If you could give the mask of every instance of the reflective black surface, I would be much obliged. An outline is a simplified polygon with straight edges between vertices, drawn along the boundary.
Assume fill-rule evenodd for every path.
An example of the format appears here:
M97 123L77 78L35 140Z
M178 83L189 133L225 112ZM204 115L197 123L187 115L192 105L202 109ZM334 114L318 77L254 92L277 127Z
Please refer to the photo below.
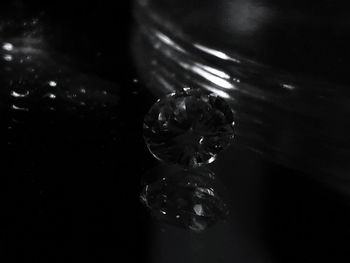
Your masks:
M199 262L314 262L321 260L349 260L350 220L349 200L347 196L306 174L267 161L264 157L238 145L233 145L208 167L224 185L228 194L227 203L230 214L226 221L221 221L202 233L196 233L158 221L154 221L139 200L143 174L158 165L148 151L142 137L143 117L157 98L138 78L131 62L129 37L132 25L129 5L119 3L113 6L106 1L80 2L62 1L58 3L25 3L21 1L8 1L1 4L0 33L1 49L0 98L1 159L0 194L1 219L0 232L0 257L3 262L117 262L121 261L158 263Z

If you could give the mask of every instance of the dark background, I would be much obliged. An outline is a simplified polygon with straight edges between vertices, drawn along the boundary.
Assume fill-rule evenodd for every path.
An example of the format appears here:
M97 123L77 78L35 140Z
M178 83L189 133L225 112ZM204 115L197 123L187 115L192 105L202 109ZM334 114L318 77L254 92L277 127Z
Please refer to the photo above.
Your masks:
M106 1L75 1L43 2L3 1L1 5L0 20L22 21L34 17L40 17L46 42L46 50L56 58L71 66L73 74L83 74L88 81L90 75L97 79L95 90L104 83L108 83L109 91L116 103L104 110L99 109L89 110L84 109L66 110L67 104L64 100L56 102L62 105L54 116L41 109L41 102L37 97L30 100L32 110L15 131L8 131L8 122L14 117L6 105L11 88L2 79L1 106L1 150L0 204L1 210L0 241L0 258L5 262L82 262L87 260L93 262L234 262L315 262L322 260L349 259L348 247L350 230L348 224L350 218L348 198L326 185L319 183L311 176L267 162L260 156L240 147L234 147L226 152L211 168L227 188L231 215L229 220L203 234L196 234L154 222L139 202L140 182L142 175L156 164L144 145L142 137L142 119L155 98L137 79L130 54L130 40L132 29L131 1L117 1L113 4ZM11 76L2 73L2 78L6 79L16 75L15 69Z
M45 37L49 43L52 49L63 53L77 59L82 65L87 64L94 67L95 71L109 78L114 78L116 71L112 68L125 69L124 75L130 73L129 68L130 64L128 58L130 45L128 40L131 32L132 14L131 9L132 5L132 1L120 1L117 3L109 3L109 1L70 1L66 0L60 1L26 1L19 0L15 1L2 1L1 15L3 20L11 19L15 21L37 17L43 20ZM97 52L101 54L96 58Z
M91 75L98 79L95 83L105 82L112 83L111 95L119 102L103 112L99 110L65 110L69 107L65 101L58 101L61 107L54 116L49 114L38 106L30 105L32 110L18 129L8 132L7 123L15 116L5 107L10 93L10 87L2 79L2 129L1 192L0 202L2 223L0 229L0 261L9 262L112 262L126 261L139 262L147 256L147 230L144 226L149 220L139 201L140 177L144 171L153 161L146 151L142 138L142 116L153 99L146 103L146 98L132 80L136 77L131 65L130 53L131 1L119 1L113 4L108 1L2 1L1 5L0 20L14 24L1 38L20 35L19 23L34 18L40 19L46 44L45 49L56 58L73 67L72 75L79 74ZM33 98L29 103L41 103L38 98ZM22 74L20 70L11 74ZM9 77L3 72L3 79ZM29 86L28 90L37 88Z

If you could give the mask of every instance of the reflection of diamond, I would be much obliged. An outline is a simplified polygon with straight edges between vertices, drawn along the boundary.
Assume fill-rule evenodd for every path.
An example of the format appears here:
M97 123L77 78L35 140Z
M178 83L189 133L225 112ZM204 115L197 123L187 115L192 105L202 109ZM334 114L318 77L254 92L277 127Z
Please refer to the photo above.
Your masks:
M183 227L197 232L201 232L227 216L228 212L227 206L218 194L218 191L222 190L210 171L202 168L184 170L173 167L167 167L165 173L159 179L152 183L147 184L144 188L140 196L141 202L151 210L153 216L162 221L173 225Z
M144 137L147 145L152 154L158 159L166 162L179 164L189 166L196 166L213 161L218 153L228 146L233 136L233 114L227 103L222 99L213 94L206 94L196 90L188 90L181 92L171 94L155 103L146 116L144 122Z

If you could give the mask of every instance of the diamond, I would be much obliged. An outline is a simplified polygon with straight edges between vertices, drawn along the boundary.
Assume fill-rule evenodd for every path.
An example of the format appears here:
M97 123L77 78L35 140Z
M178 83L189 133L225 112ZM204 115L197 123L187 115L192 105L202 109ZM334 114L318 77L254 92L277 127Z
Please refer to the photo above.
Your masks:
M234 135L234 119L232 111L226 101L214 94L209 94L196 90L184 90L184 91L173 93L157 101L151 108L144 120L144 138L150 152L159 160L169 163L173 163L191 167L195 167L207 163L214 161L218 153L229 146Z
M182 169L178 167L166 167L157 180L153 182L146 184L140 196L141 202L150 210L152 215L158 220L162 222L187 229L197 232L202 232L219 221L225 219L229 212L227 206L222 198L223 189L214 177L213 173L209 170L201 168L191 169Z

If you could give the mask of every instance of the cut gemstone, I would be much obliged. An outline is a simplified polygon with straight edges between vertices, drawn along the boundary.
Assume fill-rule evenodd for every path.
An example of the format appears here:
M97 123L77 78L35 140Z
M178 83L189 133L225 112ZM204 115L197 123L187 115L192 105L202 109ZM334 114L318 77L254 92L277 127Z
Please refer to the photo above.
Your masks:
M226 205L221 197L218 193L220 190L218 184L211 171L201 168L186 170L170 167L165 174L163 174L159 179L152 183L146 184L140 196L141 202L149 209L155 218L163 222L188 229L197 232L203 231L228 215L228 210Z
M234 135L234 130L233 128L234 120L232 111L229 105L221 98L214 94L209 94L196 90L186 90L177 93L173 93L157 101L151 108L144 120L144 139L151 153L158 159L165 162L178 164L193 167L214 161L218 153L227 147L230 143Z

